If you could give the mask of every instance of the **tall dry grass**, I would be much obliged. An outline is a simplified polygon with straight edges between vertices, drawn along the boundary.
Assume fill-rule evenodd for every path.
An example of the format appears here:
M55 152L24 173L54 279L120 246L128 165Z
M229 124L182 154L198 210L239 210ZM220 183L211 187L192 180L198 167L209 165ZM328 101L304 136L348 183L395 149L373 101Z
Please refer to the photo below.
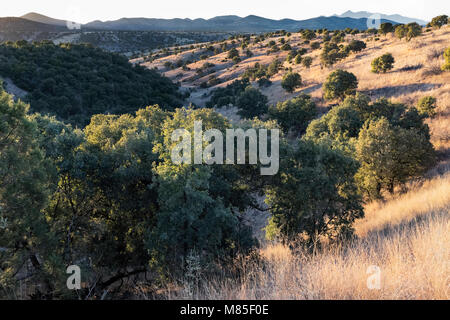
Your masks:
M289 249L279 244L269 245L261 250L262 262L250 262L245 258L236 263L236 268L240 270L240 279L230 279L223 276L204 278L200 276L195 290L178 290L168 291L166 298L171 299L291 299L299 300L308 299L449 299L450 261L450 172L422 184L409 192L386 203L374 203L367 206L367 216L356 224L356 229L359 239L346 246L328 248L317 254L300 253L293 255ZM372 275L367 273L369 266L378 266L381 271L381 289L370 290L367 285L368 278Z

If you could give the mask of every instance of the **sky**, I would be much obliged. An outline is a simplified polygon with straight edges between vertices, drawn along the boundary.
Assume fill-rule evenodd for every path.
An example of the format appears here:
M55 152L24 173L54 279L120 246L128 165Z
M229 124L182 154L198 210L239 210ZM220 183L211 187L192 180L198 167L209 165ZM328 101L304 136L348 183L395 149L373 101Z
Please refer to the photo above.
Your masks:
M125 1L99 0L56 1L52 0L14 0L2 4L1 16L20 16L30 12L37 12L55 18L85 23L95 20L115 20L123 17L170 18L210 18L221 15L237 15L243 17L251 14L274 19L289 18L299 20L316 17L321 15L328 16L335 14L341 14L347 10L358 11L367 11L388 14L397 14L429 21L432 17L442 14L450 15L450 0L373 0L369 1L357 0L227 0L216 1L212 0L129 0Z

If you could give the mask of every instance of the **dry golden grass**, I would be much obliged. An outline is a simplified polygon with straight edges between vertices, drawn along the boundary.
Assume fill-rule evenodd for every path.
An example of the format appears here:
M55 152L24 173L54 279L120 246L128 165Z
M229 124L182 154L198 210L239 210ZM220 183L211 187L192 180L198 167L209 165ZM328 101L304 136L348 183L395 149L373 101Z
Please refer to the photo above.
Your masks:
M326 248L323 252L312 254L304 253L293 255L288 248L279 244L268 245L260 252L264 259L262 263L249 262L245 259L237 261L236 267L241 273L241 281L220 276L206 279L200 277L195 290L174 290L167 293L167 299L276 299L293 299L297 300L314 299L449 299L450 287L450 172L424 183L405 194L384 204L376 203L368 205L366 217L356 224L356 231L360 237L347 246ZM381 271L381 289L370 290L367 285L368 278L373 274L367 273L370 266L378 266Z

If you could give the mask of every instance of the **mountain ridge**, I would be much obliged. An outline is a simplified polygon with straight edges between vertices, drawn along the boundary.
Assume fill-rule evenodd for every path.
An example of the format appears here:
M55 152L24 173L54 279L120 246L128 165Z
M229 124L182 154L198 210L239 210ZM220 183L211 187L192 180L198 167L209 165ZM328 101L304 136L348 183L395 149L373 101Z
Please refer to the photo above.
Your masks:
M394 14L390 15L379 13L374 13L366 11L358 11L354 12L354 11L349 10L340 15L335 16L342 17L355 18L359 19L364 18L368 18L371 16L376 15L380 15L381 19L394 21L395 22L402 24L407 24L412 22L416 22L421 25L425 25L428 23L427 22L421 19L406 17L398 14Z

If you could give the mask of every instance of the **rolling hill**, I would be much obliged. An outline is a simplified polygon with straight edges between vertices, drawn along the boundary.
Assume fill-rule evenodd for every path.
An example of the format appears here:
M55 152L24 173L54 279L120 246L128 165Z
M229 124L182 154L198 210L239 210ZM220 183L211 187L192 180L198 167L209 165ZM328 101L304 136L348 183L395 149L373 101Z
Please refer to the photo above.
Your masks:
M43 15L34 12L30 12L30 13L24 15L20 17L20 18L36 22L57 26L66 27L66 21L64 20L56 19Z
M17 32L61 32L67 30L67 29L61 26L52 25L39 22L33 21L27 19L14 17L5 17L0 19L0 33Z

